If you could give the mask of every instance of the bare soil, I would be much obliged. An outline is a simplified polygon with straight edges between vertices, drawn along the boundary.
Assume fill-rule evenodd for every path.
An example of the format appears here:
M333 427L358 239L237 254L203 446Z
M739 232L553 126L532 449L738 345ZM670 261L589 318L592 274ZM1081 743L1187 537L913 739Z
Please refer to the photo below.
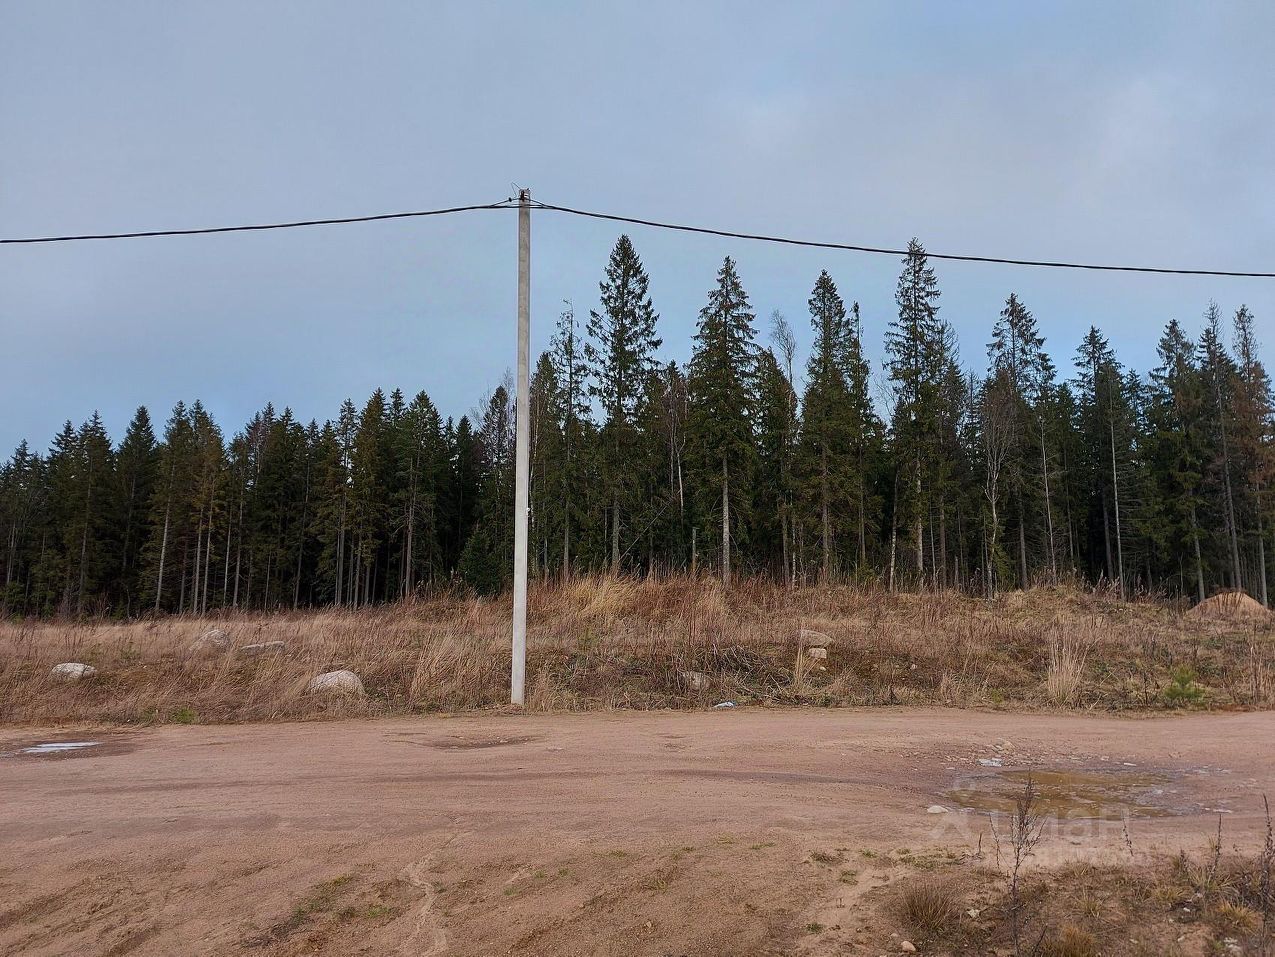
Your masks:
M1227 592L1212 596L1197 604L1185 613L1186 618L1199 621L1208 620L1218 621L1259 622L1269 620L1271 612L1253 598L1242 592Z
M1081 799L1128 808L1130 815L1057 816L1030 865L1035 872L1110 866L1203 847L1222 817L1227 847L1256 848L1265 832L1260 795L1275 788L1274 713L1129 718L888 708L835 710L742 708L712 711L568 715L480 715L213 727L9 729L0 731L0 953L29 955L574 954L646 955L899 953L908 929L896 911L895 888L934 874L984 889L995 864L995 809L961 809L962 793L994 791L1026 768L1050 773L1063 801L1069 774L1085 784ZM1168 910L1147 939L1173 942L1145 953L1205 953L1213 939L1200 930L1181 933ZM31 754L23 749L54 741L99 743L85 748Z

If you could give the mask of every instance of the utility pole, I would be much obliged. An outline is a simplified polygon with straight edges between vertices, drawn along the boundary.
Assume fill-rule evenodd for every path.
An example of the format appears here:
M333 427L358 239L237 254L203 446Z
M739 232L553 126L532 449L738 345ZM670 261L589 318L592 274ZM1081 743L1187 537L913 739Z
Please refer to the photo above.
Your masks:
M518 237L517 353L515 526L512 637L511 704L522 707L525 697L527 573L528 567L529 431L530 279L530 189L519 189Z

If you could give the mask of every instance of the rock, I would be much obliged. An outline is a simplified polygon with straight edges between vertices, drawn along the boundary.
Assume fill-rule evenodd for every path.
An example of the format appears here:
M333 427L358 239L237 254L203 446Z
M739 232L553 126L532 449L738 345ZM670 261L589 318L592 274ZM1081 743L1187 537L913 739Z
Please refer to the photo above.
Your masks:
M338 670L317 675L309 682L306 690L310 693L325 693L350 694L361 697L365 695L363 683L357 674L348 670Z
M95 667L80 662L66 662L55 665L50 672L52 678L63 681L77 681L95 676L98 672Z
M813 660L825 660L827 657L827 649L824 647L809 647L806 651L807 657Z
M900 943L900 950L904 953L916 953L918 948L910 941L905 940Z
M284 642L280 640L272 641L241 646L237 650L238 654L248 657L255 657L267 654L283 653L286 647Z
M825 634L816 631L805 629L801 629L799 635L801 644L807 648L825 648L833 643L830 637Z
M928 807L926 811L929 814L940 814L949 813L951 810L947 807L939 804L935 804Z
M190 651L195 654L211 654L224 651L230 646L230 640L228 635L220 629L214 628L204 633L191 644Z

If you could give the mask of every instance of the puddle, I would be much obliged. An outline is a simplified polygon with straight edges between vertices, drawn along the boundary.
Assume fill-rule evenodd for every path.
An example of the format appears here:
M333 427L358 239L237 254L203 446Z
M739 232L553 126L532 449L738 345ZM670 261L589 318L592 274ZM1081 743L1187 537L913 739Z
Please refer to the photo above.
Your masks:
M1013 813L1029 774L1038 793L1038 808L1043 815L1060 820L1081 819L1122 820L1127 816L1133 818L1157 818L1186 813L1186 809L1172 804L1176 791L1165 787L1172 782L1168 775L1145 772L1057 771L1043 770L1005 770L963 779L944 796L959 806L976 811Z
M130 753L138 747L136 735L125 735L115 733L95 739L53 740L30 739L11 742L0 749L0 758L27 759L42 761L84 758L101 758Z
M94 741L75 741L71 742L47 742L21 748L15 753L26 755L51 755L74 751L98 746L100 742Z
M455 736L447 740L423 742L426 746L442 750L478 750L526 744L540 740L539 736L508 736L496 738L468 738L460 736Z

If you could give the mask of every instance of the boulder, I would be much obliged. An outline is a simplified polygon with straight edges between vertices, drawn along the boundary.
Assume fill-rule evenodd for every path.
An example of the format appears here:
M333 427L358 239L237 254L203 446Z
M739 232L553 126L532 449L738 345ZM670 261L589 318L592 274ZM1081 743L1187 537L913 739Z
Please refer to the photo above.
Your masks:
M813 660L825 660L827 657L827 649L824 647L810 647L806 649L806 656Z
M256 657L269 654L280 654L284 652L286 648L285 643L280 640L272 641L241 646L237 650L240 655L247 657Z
M693 691L701 691L708 687L709 683L709 678L706 674L695 671L681 671L679 674L680 681Z
M228 635L220 629L214 628L204 633L192 643L189 650L194 654L213 654L225 651L230 645L230 640Z
M801 629L799 635L801 644L807 648L825 648L832 644L830 637L820 632L806 629Z
M363 683L357 674L348 670L338 670L317 675L309 682L307 689L308 693L320 693L349 694L361 697L365 695Z
M55 665L50 672L52 679L64 681L78 681L85 678L90 678L97 674L97 669L90 665L77 662L67 662Z

